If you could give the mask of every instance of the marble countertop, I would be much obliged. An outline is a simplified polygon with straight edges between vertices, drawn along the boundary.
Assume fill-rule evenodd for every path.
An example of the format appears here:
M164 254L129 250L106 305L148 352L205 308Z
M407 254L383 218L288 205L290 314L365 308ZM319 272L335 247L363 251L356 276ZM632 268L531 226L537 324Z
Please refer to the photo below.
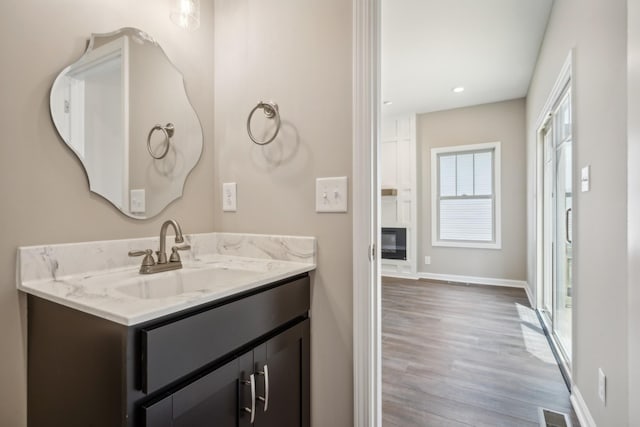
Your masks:
M184 235L191 248L182 254L183 269L146 275L138 274L140 258L131 258L126 254L132 249L157 248L158 238L153 238L24 247L18 248L17 273L17 288L21 291L97 316L125 325L133 325L223 298L312 270L316 267L316 238L305 237L220 233Z

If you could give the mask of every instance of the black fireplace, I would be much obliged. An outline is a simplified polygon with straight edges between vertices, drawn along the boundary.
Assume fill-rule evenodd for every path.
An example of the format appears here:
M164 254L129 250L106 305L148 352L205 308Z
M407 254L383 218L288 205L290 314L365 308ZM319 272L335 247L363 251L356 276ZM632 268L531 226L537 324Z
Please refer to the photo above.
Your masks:
M406 228L391 228L383 227L381 237L381 250L382 258L384 259L407 260L406 243L407 232Z

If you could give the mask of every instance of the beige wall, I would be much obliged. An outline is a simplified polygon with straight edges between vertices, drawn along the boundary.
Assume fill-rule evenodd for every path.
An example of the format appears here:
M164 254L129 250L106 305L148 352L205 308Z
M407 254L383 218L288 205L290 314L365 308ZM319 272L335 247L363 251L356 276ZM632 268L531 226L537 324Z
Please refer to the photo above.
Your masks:
M181 30L169 22L169 2L149 0L70 0L64 1L28 0L3 0L0 5L3 21L0 27L0 50L3 54L0 105L0 114L3 132L0 148L0 185L2 232L0 243L0 383L0 425L13 427L26 425L26 331L24 298L15 290L15 254L17 246L26 245L149 236L157 235L162 220L172 217L180 221L185 232L206 232L215 230L214 214L213 85L213 10L211 2L202 1L202 27L197 32L189 33ZM202 159L188 180L183 198L168 208L155 219L142 221L126 218L101 197L89 193L86 177L76 156L62 144L49 117L49 89L60 70L78 58L84 51L87 39L92 32L108 32L124 26L140 27L157 39L168 55L185 75L188 92L203 124L205 145Z
M525 100L515 100L418 115L417 121L418 181L418 271L423 272L517 280L526 280L526 225L523 220L526 216ZM501 141L502 249L491 249L432 247L431 177L431 149L433 148ZM431 256L431 265L424 265L425 255Z
M640 220L640 166L640 121L636 118L640 117L640 0L628 0L628 88L627 92L628 100L628 200L628 273L628 299L627 306L629 311L628 322L628 340L629 350L628 354L629 374L629 425L633 426L640 425L640 392Z
M535 239L534 194L536 122L570 49L575 48L573 109L574 131L574 188L578 188L580 168L591 164L591 192L574 192L574 270L573 349L574 353L573 378L597 424L603 426L628 426L627 311L627 202L626 63L626 0L556 0L553 9L527 100L528 189L530 213L528 223L528 271L529 283L535 283ZM598 368L602 368L607 377L607 406L599 402L597 391Z
M316 426L351 426L353 421L352 350L352 214L316 214L315 209L315 177L351 175L351 2L340 0L313 1L285 0L216 0L215 19L215 174L215 222L220 230L309 235L318 237L318 267L312 282L311 333L312 356L312 424ZM245 127L248 113L260 100L274 100L279 104L283 123L280 135L270 146L259 147L249 140ZM238 210L234 213L221 213L220 186L222 182L237 182ZM256 128L260 125L262 111L255 115Z

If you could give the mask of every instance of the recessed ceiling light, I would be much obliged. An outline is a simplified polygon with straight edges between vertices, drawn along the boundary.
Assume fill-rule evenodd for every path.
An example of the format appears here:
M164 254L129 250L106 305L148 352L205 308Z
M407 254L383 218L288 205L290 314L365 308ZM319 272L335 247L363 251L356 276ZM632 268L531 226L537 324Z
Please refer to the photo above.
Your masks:
M456 87L455 87L451 90L455 93L460 93L464 91L465 89L464 87L460 86Z
M390 101L386 100L388 101L383 101L383 105L391 105L392 103L392 101Z

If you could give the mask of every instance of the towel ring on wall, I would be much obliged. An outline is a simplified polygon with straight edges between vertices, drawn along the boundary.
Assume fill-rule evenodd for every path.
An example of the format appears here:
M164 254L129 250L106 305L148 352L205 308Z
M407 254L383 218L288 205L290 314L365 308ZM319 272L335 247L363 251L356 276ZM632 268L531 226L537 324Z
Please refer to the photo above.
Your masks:
M174 135L175 129L174 125L172 123L168 123L164 126L157 124L153 126L148 135L147 140L147 147L148 151L152 158L159 160L164 158L167 154L169 150L170 146L170 138ZM151 148L151 135L157 130L163 131L165 142L165 148L163 152L159 156L155 156Z
M270 101L268 102L264 102L260 101L251 111L248 117L247 122L247 131L250 138L255 144L262 145L266 145L272 142L277 136L281 126L281 122L279 110L278 105L275 103ZM252 133L251 128L251 120L254 113L259 108L263 109L265 117L269 119L275 118L276 122L276 129L274 134L268 139L264 141L258 141Z

